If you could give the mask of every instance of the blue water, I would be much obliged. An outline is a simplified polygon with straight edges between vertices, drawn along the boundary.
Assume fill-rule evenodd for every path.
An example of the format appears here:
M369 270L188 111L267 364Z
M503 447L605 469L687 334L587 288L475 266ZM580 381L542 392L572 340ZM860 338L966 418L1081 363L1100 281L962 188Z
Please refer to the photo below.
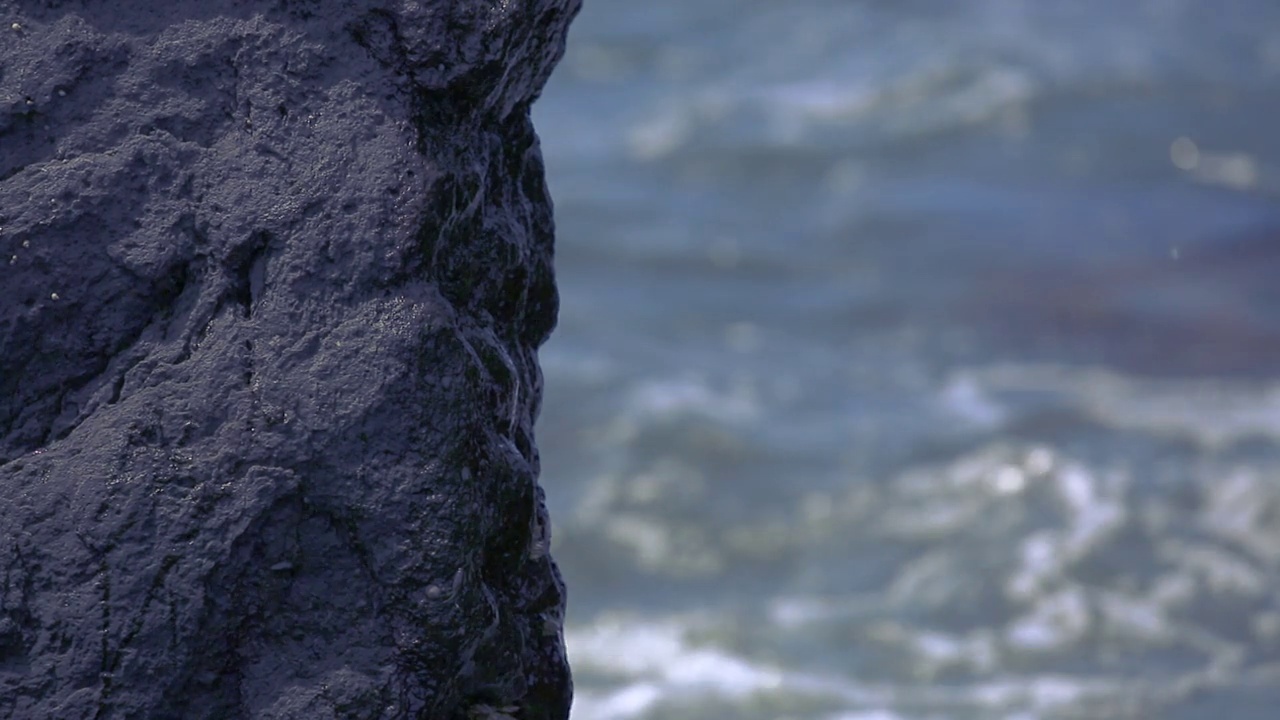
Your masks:
M569 52L535 109L557 213L561 325L542 352L547 394L537 433L555 526L552 549L571 589L567 639L578 686L574 720L717 718L855 720L959 718L1273 718L1280 703L1280 132L1280 4L1269 0L1031 0L588 1L571 34Z

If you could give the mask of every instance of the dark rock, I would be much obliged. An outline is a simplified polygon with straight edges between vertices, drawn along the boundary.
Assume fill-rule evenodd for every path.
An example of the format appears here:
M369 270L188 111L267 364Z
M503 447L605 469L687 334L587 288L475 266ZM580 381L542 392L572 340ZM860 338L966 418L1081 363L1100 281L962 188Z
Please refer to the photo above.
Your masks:
M532 431L542 392L535 352L556 323L551 206L529 108L560 55L578 0L305 1L0 1L0 718L469 718L494 707L523 720L566 718L572 689L562 643L563 586L546 550L547 525Z

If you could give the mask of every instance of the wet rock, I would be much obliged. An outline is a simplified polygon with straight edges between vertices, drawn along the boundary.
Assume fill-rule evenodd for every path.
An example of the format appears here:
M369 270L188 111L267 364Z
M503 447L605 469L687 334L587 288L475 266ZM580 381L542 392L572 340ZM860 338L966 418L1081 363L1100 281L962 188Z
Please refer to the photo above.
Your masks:
M536 351L556 322L551 206L529 108L559 57L578 0L376 2L0 2L0 505L0 718L466 718L474 707L505 708L524 720L567 717L571 686L560 634L564 589L546 549L546 516L532 431L542 392Z

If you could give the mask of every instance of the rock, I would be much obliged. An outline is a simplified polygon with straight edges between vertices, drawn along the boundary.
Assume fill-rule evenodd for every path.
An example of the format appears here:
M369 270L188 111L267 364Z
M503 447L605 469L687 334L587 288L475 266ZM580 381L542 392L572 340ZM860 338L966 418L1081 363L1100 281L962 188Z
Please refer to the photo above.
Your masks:
M545 549L547 520L532 429L542 394L536 351L556 323L551 206L529 108L561 53L578 0L437 0L96 2L0 0L0 657L0 718L31 718L468 718L476 707L509 709L522 720L567 718L572 688L562 642L563 584Z

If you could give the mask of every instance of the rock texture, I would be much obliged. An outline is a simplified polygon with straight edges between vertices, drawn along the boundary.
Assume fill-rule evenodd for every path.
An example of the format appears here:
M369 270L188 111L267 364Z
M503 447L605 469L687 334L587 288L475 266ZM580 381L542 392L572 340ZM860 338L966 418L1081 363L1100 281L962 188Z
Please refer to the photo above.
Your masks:
M532 431L542 388L535 352L556 323L551 207L529 108L558 58L579 0L118 1L0 0L0 718L566 718L572 690L562 642L563 585L546 551L548 528Z

